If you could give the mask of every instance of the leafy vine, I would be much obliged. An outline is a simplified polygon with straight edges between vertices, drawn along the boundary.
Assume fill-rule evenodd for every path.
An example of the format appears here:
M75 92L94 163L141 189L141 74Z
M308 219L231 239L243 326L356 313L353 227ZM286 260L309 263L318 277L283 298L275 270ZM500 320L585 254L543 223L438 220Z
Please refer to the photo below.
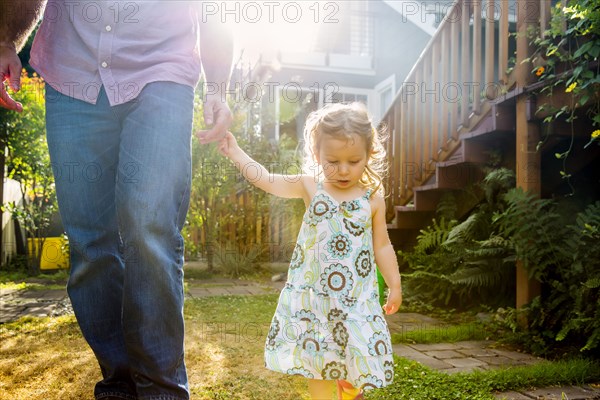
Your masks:
M548 113L543 122L551 123L560 118L565 118L566 122L571 125L571 143L566 151L554 154L556 158L563 160L562 177L568 180L571 176L566 169L566 161L573 148L575 135L573 123L577 116L576 111L583 108L587 109L587 113L592 122L592 129L600 127L600 66L598 60L600 56L600 4L595 0L570 0L565 4L558 3L552 10L549 27L541 35L537 32L530 32L531 42L536 50L530 60L535 67L531 73L536 75L539 81L546 83L539 91L552 96L554 89L561 90L570 95L568 103L559 108L549 104L543 104L538 107L538 112ZM586 148L595 142L600 145L600 129L595 129L590 134L588 143L583 147ZM540 142L538 148L544 143Z

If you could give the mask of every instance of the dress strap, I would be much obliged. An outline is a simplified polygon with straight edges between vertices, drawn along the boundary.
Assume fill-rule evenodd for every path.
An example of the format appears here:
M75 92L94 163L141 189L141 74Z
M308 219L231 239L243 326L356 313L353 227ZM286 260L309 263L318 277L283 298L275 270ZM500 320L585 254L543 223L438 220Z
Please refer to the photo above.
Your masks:
M318 181L317 184L317 188L318 190L322 190L323 188L323 183L322 181Z
M370 198L372 191L373 190L369 188L366 192L363 197L368 200Z

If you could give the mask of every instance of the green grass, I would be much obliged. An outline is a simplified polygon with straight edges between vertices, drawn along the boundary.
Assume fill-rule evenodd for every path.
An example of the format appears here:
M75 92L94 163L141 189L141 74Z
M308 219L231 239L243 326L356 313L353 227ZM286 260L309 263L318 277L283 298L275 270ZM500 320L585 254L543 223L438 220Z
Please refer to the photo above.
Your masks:
M211 323L265 323L269 324L274 313L276 306L278 295L274 294L254 296L220 296L191 299L186 302L185 311L185 317L190 320Z
M24 282L18 282L8 281L10 282L6 282L0 283L0 290L23 290L27 288L28 284Z
M27 289L31 290L64 289L68 278L68 270L60 270L53 273L43 273L36 276L30 276L24 271L16 270L18 271L0 271L0 290L22 290Z
M268 294L259 296L218 296L187 300L185 308L186 334L186 360L193 400L309 400L305 379L275 373L264 369L263 352L264 342L279 295ZM101 377L93 355L83 339L73 315L53 318L26 317L0 326L0 400L18 399L69 400L92 399L93 383ZM416 362L395 356L395 378L393 384L383 389L366 393L368 400L476 400L493 399L494 392L558 385L576 385L600 381L600 363L582 359L573 359L541 363L537 365L450 375L427 368ZM478 340L485 331L478 322L464 322L455 326L406 332L403 338L394 337L394 341L421 343L449 342L463 340Z
M504 369L484 371L477 371L470 373L448 374L430 369L416 362L395 356L395 374L394 382L389 386L380 390L371 392L365 397L369 400L387 400L391 399L400 400L473 400L494 399L493 393L498 392L556 385L578 385L600 380L600 362L581 359L576 359L551 362L542 362L533 366L513 367Z

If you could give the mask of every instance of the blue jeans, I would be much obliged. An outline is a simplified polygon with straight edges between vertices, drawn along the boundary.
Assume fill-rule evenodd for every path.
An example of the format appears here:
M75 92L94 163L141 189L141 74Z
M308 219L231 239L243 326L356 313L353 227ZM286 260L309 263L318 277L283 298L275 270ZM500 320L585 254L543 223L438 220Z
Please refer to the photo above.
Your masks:
M103 88L95 105L64 96L46 84L46 108L47 136L61 217L69 239L71 268L67 289L81 330L99 362L103 378L95 387L96 399L111 396L127 399L161 400L190 399L184 358L183 281L183 239L180 233L188 209L191 180L191 136L193 113L193 88L170 82L155 82L146 86L137 99L111 108Z

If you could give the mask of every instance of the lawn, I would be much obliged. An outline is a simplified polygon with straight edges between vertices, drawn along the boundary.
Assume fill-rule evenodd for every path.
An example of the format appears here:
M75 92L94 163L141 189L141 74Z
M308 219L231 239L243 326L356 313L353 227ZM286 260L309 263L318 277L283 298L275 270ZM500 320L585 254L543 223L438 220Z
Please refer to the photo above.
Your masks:
M192 400L231 400L238 399L269 400L294 400L309 399L305 379L274 373L263 367L263 347L272 314L275 310L277 295L255 296L223 296L187 300L185 309L186 327L186 355ZM92 399L93 384L101 377L92 353L82 338L73 315L53 318L25 318L0 326L0 400L45 400ZM600 380L600 365L583 359L550 363L538 367L516 368L500 371L489 371L467 374L448 375L426 368L415 362L396 357L396 376L394 384L385 389L369 393L367 400L410 399L416 400L447 399L492 399L493 391L556 384L575 384ZM426 333L418 337L430 339Z
M282 375L266 370L263 366L262 351L270 320L277 301L276 295L245 297L216 297L186 301L186 360L193 399L251 399L255 400L272 399L293 400L308 399L305 383L301 378ZM79 400L92 399L93 383L100 379L100 373L92 353L81 336L73 315L54 318L25 318L0 326L0 400L26 399L31 400Z

